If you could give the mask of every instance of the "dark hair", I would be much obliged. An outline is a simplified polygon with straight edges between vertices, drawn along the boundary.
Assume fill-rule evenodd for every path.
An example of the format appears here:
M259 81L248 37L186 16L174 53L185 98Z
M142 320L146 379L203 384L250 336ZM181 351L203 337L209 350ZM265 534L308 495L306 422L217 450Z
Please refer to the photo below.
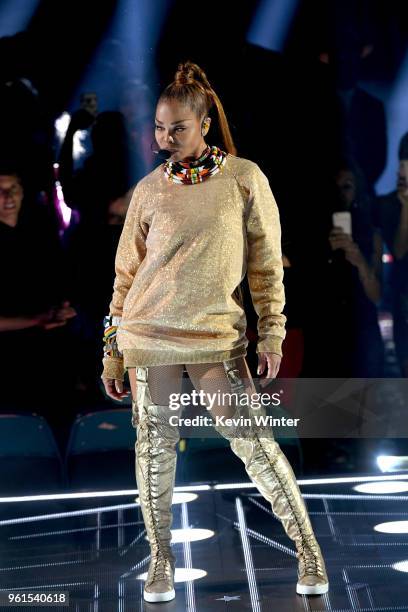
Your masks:
M346 156L337 161L337 165L335 171L335 177L342 171L347 171L352 173L355 183L356 197L356 201L360 208L365 208L369 207L373 195L366 177L360 165L356 161L355 159L349 156Z
M204 71L196 64L189 61L178 64L178 69L175 74L174 81L167 86L159 97L158 104L164 100L174 99L189 107L196 115L199 119L204 115L208 115L211 109L215 106L217 111L219 127L225 150L232 155L236 155L237 151L233 141L229 126L221 101L211 86Z
M408 158L408 132L403 135L403 136L400 141L399 148L399 160L407 160Z
M23 186L23 175L19 167L15 164L11 162L0 160L0 176L12 176L16 177L20 185Z

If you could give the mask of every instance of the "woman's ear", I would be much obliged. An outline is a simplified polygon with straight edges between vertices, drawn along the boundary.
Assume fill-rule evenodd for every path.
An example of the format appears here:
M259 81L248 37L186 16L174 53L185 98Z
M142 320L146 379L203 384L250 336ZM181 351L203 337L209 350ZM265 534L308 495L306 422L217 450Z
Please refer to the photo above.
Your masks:
M210 126L211 122L211 118L209 117L208 117L203 121L202 134L204 136L208 133Z

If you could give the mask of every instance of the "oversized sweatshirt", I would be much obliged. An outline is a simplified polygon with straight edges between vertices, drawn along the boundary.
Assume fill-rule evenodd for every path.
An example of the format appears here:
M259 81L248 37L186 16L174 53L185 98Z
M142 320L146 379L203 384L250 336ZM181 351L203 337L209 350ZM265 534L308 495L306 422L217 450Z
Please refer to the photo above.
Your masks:
M246 336L246 320L240 284L246 273L253 303L258 317L258 335L257 352L270 352L282 355L281 347L285 334L283 270L281 248L281 230L278 208L267 178L257 164L247 159L228 154L224 165L219 172L202 182L190 185L173 183L165 176L162 164L144 177L135 187L118 245L115 261L115 279L109 312L118 322L117 345L124 358L105 355L102 377L123 379L124 369L137 366L218 362L246 355L248 340Z

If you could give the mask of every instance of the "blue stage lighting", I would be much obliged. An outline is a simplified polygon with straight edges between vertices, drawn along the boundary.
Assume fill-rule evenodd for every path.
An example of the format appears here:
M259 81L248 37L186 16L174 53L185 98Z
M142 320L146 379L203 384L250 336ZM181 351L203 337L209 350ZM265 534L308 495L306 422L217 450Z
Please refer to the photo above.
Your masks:
M261 47L274 51L283 51L285 43L298 7L298 0L263 0L255 14L247 36L248 42Z
M13 35L24 30L28 25L36 10L39 4L39 0L3 0L0 4L0 37Z

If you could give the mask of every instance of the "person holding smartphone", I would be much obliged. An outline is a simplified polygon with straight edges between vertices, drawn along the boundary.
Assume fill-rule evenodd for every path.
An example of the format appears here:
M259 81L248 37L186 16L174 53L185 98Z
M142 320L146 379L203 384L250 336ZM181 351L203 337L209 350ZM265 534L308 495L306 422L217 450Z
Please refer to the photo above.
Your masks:
M384 360L384 349L378 321L377 306L380 302L382 290L382 241L380 232L374 225L373 202L366 189L364 177L360 169L348 159L336 173L337 201L332 217L333 226L329 234L330 255L326 289L328 300L327 307L330 319L328 334L331 344L330 354L337 369L333 368L332 376L377 377L383 376Z

